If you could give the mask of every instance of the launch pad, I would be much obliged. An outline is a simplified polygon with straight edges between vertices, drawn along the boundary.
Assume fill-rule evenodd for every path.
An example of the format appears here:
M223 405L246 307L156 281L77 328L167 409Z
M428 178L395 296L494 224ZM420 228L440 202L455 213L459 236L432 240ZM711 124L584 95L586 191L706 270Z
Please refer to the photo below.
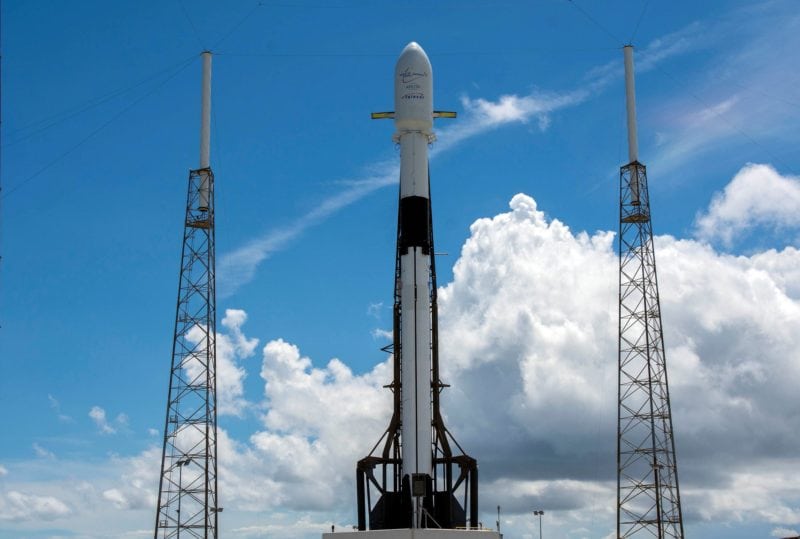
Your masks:
M426 529L420 528L418 529L400 529L378 530L329 533L323 534L323 539L342 539L346 536L355 539L501 539L502 535L498 532L493 530L480 530Z

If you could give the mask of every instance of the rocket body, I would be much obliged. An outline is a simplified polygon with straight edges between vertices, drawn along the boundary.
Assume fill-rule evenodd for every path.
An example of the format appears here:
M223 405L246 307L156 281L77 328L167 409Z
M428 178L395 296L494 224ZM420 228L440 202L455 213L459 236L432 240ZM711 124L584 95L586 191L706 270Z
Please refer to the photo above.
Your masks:
M392 385L394 410L388 427L369 455L357 462L358 529L385 530L397 530L409 528L439 528L451 530L478 527L478 462L464 452L446 428L440 411L439 392L444 385L439 377L436 282L431 212L428 146L434 139L433 118L455 118L456 112L434 111L432 71L428 57L417 43L411 42L403 50L395 67L395 111L372 113L374 119L394 118L396 130L393 137L400 150L400 176L396 270L394 290L394 356ZM457 448L461 453L455 456L452 448Z
M402 417L401 432L402 454L402 474L410 479L416 474L433 475L433 463L431 371L432 361L432 327L430 294L431 272L431 244L428 154L428 144L433 138L432 69L427 56L420 46L412 42L403 51L397 62L395 73L395 139L399 144L401 153L398 251L400 270L399 290L401 311L400 338L395 340L400 344Z

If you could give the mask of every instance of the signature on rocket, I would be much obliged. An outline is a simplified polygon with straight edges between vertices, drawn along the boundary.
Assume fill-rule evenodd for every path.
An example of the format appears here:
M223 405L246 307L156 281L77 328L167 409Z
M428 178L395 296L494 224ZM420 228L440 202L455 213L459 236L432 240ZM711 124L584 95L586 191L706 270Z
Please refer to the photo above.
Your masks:
M418 72L412 72L410 68L406 68L405 70L400 73L401 81L404 84L429 76L427 72L420 73Z

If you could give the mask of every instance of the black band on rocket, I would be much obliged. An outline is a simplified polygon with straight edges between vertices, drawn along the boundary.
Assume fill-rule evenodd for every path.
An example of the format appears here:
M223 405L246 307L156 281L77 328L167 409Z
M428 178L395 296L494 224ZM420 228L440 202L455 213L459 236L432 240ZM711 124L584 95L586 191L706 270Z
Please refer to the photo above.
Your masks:
M409 247L421 247L423 254L430 255L430 199L418 196L411 196L400 199L400 250L401 254L407 253Z

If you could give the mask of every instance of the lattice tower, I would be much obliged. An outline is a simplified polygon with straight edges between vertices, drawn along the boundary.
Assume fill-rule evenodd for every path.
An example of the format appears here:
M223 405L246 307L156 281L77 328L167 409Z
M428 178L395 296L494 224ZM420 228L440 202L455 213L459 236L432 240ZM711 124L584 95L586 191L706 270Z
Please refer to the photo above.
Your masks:
M213 174L210 169L190 171L178 298L162 460L155 538L187 537L208 539L217 537L217 463L216 334L213 185ZM208 178L209 193L207 210L197 209L203 175Z
M161 470L154 539L185 538L217 539L218 514L222 509L218 506L217 471L216 328L214 175L209 165L210 131L210 97L211 53L206 51L203 55L203 74L200 149L200 167L189 172L181 262L162 456Z
M617 534L619 539L633 537L684 538L666 364L646 173L646 166L634 161L621 168L620 176L619 287L619 352L618 437L618 511Z

